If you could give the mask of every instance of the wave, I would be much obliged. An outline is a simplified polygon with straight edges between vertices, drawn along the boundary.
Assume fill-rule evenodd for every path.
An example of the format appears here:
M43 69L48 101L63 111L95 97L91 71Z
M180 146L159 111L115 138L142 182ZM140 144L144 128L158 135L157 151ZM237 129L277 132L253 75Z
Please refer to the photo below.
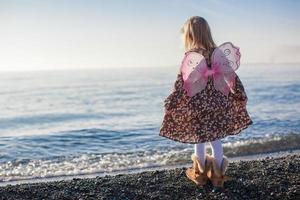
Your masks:
M190 162L190 156L194 149L189 146L185 146L187 147L159 148L155 150L140 151L122 152L120 153L114 152L98 154L87 154L55 157L47 159L38 159L34 160L28 159L17 160L0 163L0 182L14 181L27 179L42 178L79 175L99 173L108 173L118 171L129 171L133 169L145 169L151 167L166 167L186 164ZM300 134L292 133L285 136L278 136L247 140L224 144L224 154L230 157L234 157L274 152L300 149ZM208 153L211 153L211 149L207 147Z
M224 153L229 156L231 157L252 155L262 153L269 153L281 151L293 150L300 149L300 134L296 133L291 133L283 136L281 135L274 135L267 137L254 139L250 139L245 141L239 141L232 143L228 143L224 145Z
M46 124L61 123L71 121L71 122L76 121L94 119L98 120L110 118L115 117L119 117L131 115L127 113L125 114L120 112L110 113L104 112L100 112L102 113L85 113L87 114L81 113L56 113L32 115L21 116L9 118L0 118L0 129L4 129L20 127L35 125Z

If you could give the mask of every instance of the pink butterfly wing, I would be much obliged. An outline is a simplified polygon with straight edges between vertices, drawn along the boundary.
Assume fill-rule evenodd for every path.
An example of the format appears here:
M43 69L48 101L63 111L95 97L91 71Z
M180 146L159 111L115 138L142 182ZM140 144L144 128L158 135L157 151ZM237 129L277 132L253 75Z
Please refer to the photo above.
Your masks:
M238 69L240 64L240 59L241 55L239 51L239 48L235 46L231 43L230 42L226 42L221 45L215 49L212 55L212 68L217 72L214 76L214 85L215 89L221 92L225 95L227 96L230 92L234 93L233 87L234 89L236 75L234 71Z
M207 65L204 57L200 54L196 52L190 52L188 53L187 53L182 62L181 70L184 82L184 86L183 86L187 93L187 95L191 97L200 92L206 87L207 82L207 78L203 76L203 75L207 69Z
M234 73L228 73L226 74L220 74L214 75L214 85L215 89L221 92L226 96L228 96L229 92L235 93L233 89L235 85L235 80L236 74Z
M212 62L221 64L222 70L229 71L227 72L235 71L239 68L241 55L239 49L240 48L235 46L230 42L225 42L215 49L212 55Z

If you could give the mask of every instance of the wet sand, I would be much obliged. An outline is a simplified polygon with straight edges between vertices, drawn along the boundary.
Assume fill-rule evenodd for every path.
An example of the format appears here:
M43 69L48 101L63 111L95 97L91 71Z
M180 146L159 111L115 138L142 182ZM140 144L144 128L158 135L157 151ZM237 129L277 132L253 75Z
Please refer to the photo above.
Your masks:
M138 173L129 174L109 175L102 177L66 180L50 182L9 185L0 188L0 200L11 199L17 200L20 199L112 199L116 200L147 199L212 199L300 199L300 154L288 155L281 157L267 157L262 159L246 161L231 162L226 175L233 177L233 179L225 183L225 187L223 191L218 193L212 191L212 186L210 183L201 188L186 178L185 173L186 167L171 169L147 171Z

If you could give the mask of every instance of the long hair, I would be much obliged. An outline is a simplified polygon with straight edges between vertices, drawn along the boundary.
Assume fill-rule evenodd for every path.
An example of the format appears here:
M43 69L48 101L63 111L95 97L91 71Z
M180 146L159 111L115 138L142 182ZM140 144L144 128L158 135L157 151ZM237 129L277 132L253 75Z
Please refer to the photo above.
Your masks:
M204 47L206 50L210 51L217 46L213 40L211 33L210 28L207 22L204 18L197 16L193 16L186 21L181 29L182 34L185 48L187 50Z

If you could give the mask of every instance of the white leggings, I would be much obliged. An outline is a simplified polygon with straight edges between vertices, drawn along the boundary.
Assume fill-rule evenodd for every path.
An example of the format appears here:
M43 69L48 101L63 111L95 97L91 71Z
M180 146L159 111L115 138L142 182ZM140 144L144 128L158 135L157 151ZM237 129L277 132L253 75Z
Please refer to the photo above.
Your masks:
M222 143L220 139L216 140L211 142L210 143L212 150L212 155L215 159L218 165L221 166L221 165L223 158L223 150ZM194 148L196 156L197 156L201 163L205 163L205 159L206 153L205 143L199 143L194 145Z

